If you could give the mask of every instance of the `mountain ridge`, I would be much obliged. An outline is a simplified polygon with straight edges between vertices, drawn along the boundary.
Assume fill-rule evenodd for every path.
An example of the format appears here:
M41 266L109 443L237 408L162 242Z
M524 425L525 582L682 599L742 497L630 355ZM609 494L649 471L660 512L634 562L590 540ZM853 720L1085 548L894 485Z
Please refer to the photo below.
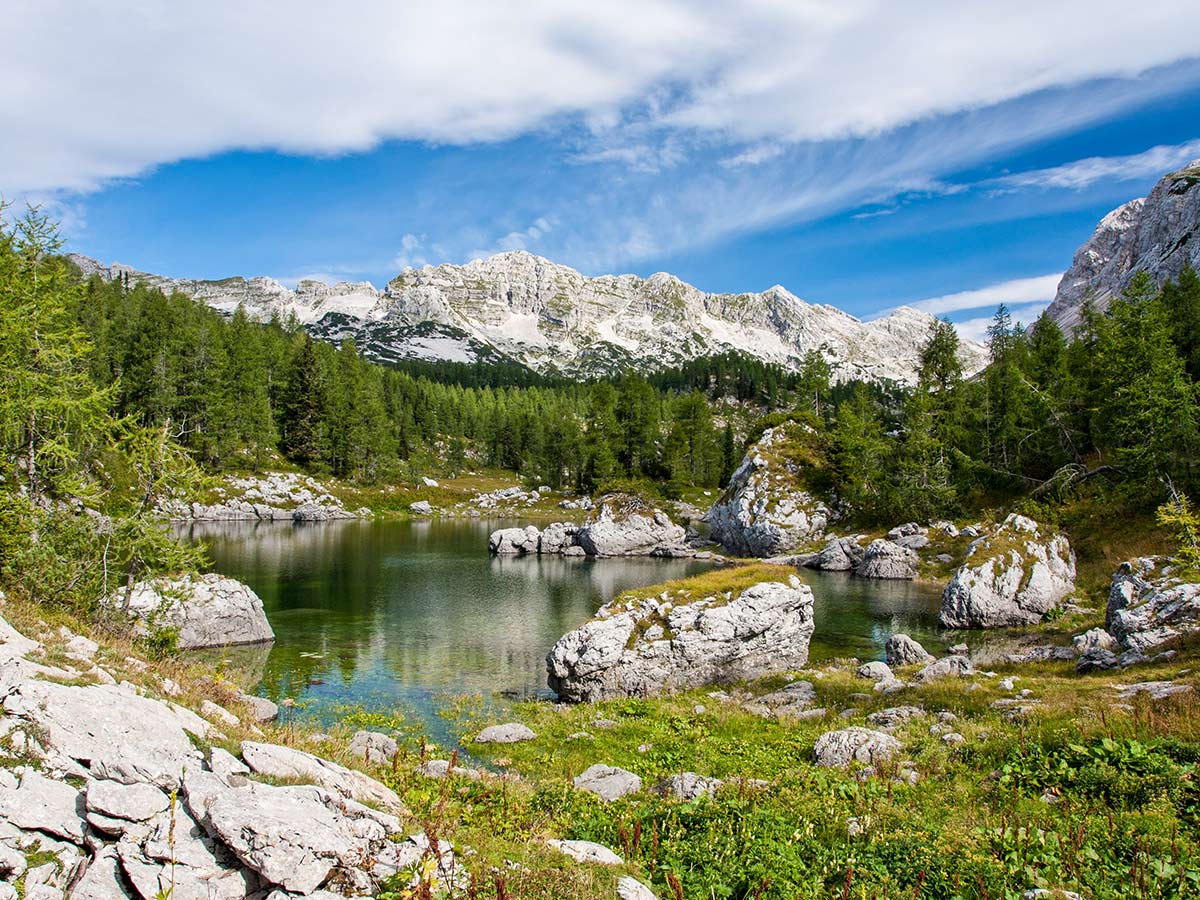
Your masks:
M1070 331L1080 325L1084 303L1090 298L1100 310L1106 309L1111 298L1120 294L1138 271L1146 271L1158 286L1177 277L1186 264L1200 269L1200 158L1188 165L1164 175L1146 197L1134 199L1114 209L1101 219L1092 235L1075 253L1070 267L1060 280L1055 297L1045 313L1065 330Z
M228 315L240 305L256 320L292 315L317 338L334 341L351 336L368 357L385 362L416 358L466 362L510 358L536 371L582 376L611 373L627 366L658 369L733 349L795 369L808 351L820 351L838 380L854 378L912 384L933 316L905 306L867 323L835 307L805 302L779 284L760 292L707 293L668 273L589 276L526 251L510 251L461 265L447 263L404 269L379 290L368 282L300 281L294 290L269 277L192 280L154 275L117 263L107 266L87 256L70 255L82 272L183 293ZM961 353L966 371L981 369L986 356L982 346L964 340Z

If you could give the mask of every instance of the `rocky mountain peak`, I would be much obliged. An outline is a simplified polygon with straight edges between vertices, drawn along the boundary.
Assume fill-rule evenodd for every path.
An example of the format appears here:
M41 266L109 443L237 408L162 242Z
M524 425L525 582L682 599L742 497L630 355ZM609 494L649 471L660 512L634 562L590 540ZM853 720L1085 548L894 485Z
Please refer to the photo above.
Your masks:
M1083 305L1090 298L1100 310L1106 308L1111 298L1120 294L1138 271L1146 271L1158 285L1176 277L1186 265L1200 266L1200 159L1177 171L1167 174L1158 182L1147 197L1130 201L1103 217L1092 236L1076 252L1071 266L1060 281L1055 298L1046 313L1066 330L1073 330L1080 322Z
M77 256L72 258L85 274L140 281L167 291L180 291L229 315L241 304L257 319L293 315L317 337L333 341L352 336L367 355L385 362L406 358L443 359L462 362L499 358L513 359L537 370L577 375L604 374L631 366L650 371L729 350L794 367L812 350L823 354L836 377L914 383L920 348L928 337L932 316L907 308L867 323L833 307L806 303L779 284L759 293L707 293L668 273L590 276L520 249L459 265L443 264L404 269L380 292L367 282L327 284L306 278L293 291L270 277L208 281L166 278ZM986 354L980 345L965 341L962 350L964 367L972 372L983 366Z

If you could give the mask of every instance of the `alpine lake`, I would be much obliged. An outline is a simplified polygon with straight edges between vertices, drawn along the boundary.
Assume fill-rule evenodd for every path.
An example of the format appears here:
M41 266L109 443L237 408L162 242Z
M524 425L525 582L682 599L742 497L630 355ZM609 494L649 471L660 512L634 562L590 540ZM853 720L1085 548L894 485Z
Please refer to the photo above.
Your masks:
M553 697L546 686L545 655L560 636L586 622L601 605L624 591L692 575L713 564L689 559L631 558L599 559L550 556L496 557L488 553L487 538L494 529L527 523L506 519L448 519L314 523L195 523L183 534L208 546L214 570L248 583L262 599L277 640L272 644L207 651L243 688L277 701L295 700L284 713L331 723L356 710L398 713L443 746L455 743L450 725L437 711L461 695L481 695L487 703L502 698ZM816 628L810 647L810 663L840 657L883 659L883 644L893 632L906 632L936 652L945 645L936 627L940 587L923 582L862 580L847 574L800 570L799 577L813 588Z

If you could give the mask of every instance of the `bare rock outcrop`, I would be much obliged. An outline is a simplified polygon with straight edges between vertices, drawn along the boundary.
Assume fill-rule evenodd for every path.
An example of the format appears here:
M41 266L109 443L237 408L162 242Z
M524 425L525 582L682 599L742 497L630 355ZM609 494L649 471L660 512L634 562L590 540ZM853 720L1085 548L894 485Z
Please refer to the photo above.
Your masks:
M943 593L939 621L942 626L952 628L988 628L1026 625L1038 622L1075 589L1075 556L1065 535L1049 532L1029 518L1013 513L1000 526L975 539L969 547L965 563L957 572Z
M274 640L274 633L266 617L261 600L250 587L237 580L214 574L199 576L188 575L176 578L160 578L137 584L127 599L122 591L109 601L123 607L139 621L139 627L145 630L164 628L174 629L177 635L177 646L181 649L189 649L269 642Z
M1106 610L1106 628L1118 645L1117 649L1138 654L1147 654L1189 635L1200 633L1200 583L1179 576L1165 560L1150 557L1131 560L1122 564L1112 578Z
M640 599L620 597L601 608L589 623L561 637L547 656L548 684L565 701L587 701L626 696L648 696L710 684L749 679L798 668L807 662L809 642L814 629L812 591L793 576L789 583L762 581L736 594L722 593L687 602L668 594Z
M809 489L814 468L809 450L815 433L807 426L790 422L767 430L748 451L722 495L708 513L712 537L733 553L742 556L771 557L793 552L803 543L821 539L830 521L836 517L833 511Z

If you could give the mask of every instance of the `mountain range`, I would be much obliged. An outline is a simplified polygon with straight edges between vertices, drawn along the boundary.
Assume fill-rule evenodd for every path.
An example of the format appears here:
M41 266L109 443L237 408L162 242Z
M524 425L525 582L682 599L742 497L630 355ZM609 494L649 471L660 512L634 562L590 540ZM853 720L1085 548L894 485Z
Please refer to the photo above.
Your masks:
M459 265L447 264L404 270L379 291L369 283L300 281L294 290L269 277L198 280L163 277L77 255L70 257L83 273L181 292L228 315L241 304L254 319L293 316L316 337L331 341L352 338L366 356L385 363L406 359L436 359L463 362L513 360L538 371L580 376L611 373L629 367L652 371L732 349L794 369L810 350L820 352L836 378L913 383L933 316L905 306L867 323L831 306L806 303L779 285L757 293L706 293L669 274L589 276L521 250ZM964 340L960 352L965 371L977 371L987 360L983 346Z

